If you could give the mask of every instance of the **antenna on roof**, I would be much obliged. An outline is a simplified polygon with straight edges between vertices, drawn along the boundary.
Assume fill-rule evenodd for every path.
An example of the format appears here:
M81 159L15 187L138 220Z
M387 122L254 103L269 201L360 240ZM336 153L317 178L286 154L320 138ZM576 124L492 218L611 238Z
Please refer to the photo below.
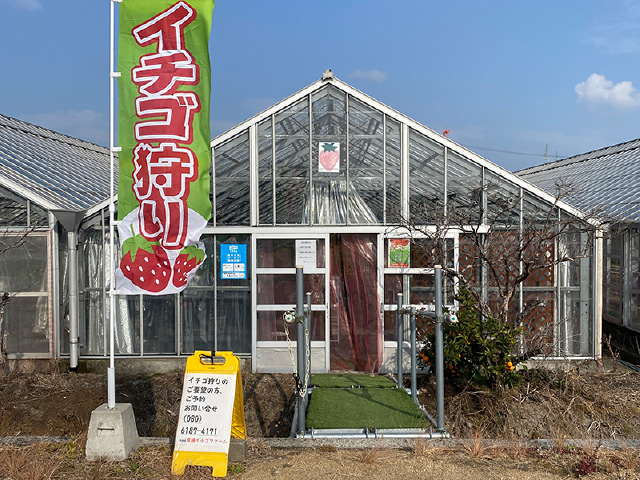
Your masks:
M328 69L324 71L322 75L322 80L325 80L334 78L334 75L331 69Z

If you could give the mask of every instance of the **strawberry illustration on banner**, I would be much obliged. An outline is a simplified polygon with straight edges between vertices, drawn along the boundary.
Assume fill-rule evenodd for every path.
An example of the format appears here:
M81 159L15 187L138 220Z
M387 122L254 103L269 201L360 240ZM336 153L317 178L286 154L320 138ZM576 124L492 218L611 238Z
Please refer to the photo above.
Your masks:
M340 142L321 142L319 145L319 172L339 173L340 167Z
M122 73L119 83L119 142L122 150L119 156L118 229L123 255L116 273L116 287L121 294L171 294L183 290L205 259L204 246L199 240L211 216L211 206L209 194L210 142L210 64L208 46L214 0L128 0L119 4L120 24L118 66Z

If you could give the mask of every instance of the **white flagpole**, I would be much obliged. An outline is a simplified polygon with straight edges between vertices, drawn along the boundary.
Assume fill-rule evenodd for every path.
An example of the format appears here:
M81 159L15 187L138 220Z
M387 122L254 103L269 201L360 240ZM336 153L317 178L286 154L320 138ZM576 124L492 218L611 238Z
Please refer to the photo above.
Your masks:
M115 225L114 213L115 215L114 184L115 175L114 166L114 153L121 150L114 146L114 140L115 121L114 112L114 86L115 78L119 77L120 73L114 71L114 39L115 21L114 14L116 2L121 2L121 0L110 0L110 111L110 192L109 215L110 243L109 253L110 257L109 265L110 269L110 284L109 299L110 303L109 314L109 349L110 355L109 366L107 370L108 390L108 408L111 409L115 408L115 368L114 364L115 348L115 297L116 293L115 286L115 249L114 247Z

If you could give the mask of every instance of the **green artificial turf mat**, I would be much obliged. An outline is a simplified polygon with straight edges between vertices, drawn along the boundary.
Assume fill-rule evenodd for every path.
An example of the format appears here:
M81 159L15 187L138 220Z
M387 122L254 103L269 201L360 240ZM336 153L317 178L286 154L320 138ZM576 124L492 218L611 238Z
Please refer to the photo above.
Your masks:
M355 373L353 374L315 374L311 377L310 384L317 387L336 388L362 387L367 388L394 388L396 385L394 381L387 377L378 375L360 374Z
M306 420L306 428L319 429L374 429L425 428L428 424L422 412L404 389L369 388L315 388L312 393L309 404Z

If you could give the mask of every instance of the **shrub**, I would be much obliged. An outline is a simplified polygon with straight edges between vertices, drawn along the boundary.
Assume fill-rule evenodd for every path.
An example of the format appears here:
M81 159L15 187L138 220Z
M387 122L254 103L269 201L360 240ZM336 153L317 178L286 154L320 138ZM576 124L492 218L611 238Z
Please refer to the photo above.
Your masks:
M473 297L468 290L461 288L459 294L458 323L445 322L443 328L445 377L460 378L477 385L485 385L491 387L516 385L521 379L521 368L517 368L520 359L515 353L517 341L522 329L511 324L502 322L494 317L484 317L478 314ZM426 333L425 344L418 355L418 363L421 367L430 366L435 369L435 333L431 331Z

